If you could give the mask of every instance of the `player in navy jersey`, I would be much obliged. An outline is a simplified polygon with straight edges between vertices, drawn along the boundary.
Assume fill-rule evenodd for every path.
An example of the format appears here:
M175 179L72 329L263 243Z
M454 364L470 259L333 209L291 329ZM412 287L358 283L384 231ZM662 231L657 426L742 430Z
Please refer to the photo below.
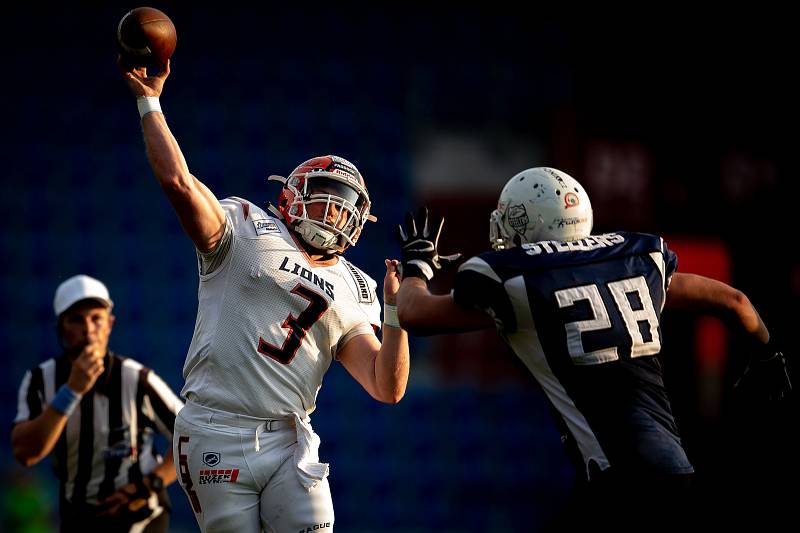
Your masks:
M660 356L662 346L661 315L665 307L696 309L732 317L762 348L762 358L778 368L780 393L790 389L783 356L769 345L770 333L745 294L719 281L692 274L676 272L677 256L659 236L628 232L591 235L593 214L588 194L576 180L559 170L543 167L526 170L509 179L490 218L490 239L493 250L469 259L459 267L451 294L432 295L427 285L436 271L459 256L440 256L437 249L443 221L429 226L426 209L415 218L410 214L398 232L402 248L403 279L398 296L398 310L401 326L416 335L465 332L494 326L534 376L557 412L567 448L588 488L584 512L572 513L575 520L596 522L603 516L619 526L626 517L638 521L653 496L672 498L675 504L687 503L694 468L683 447L663 379Z

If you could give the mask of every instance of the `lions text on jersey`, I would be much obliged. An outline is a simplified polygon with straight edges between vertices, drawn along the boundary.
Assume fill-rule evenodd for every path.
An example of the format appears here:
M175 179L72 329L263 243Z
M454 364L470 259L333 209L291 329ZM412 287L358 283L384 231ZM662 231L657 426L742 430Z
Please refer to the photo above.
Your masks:
M375 292L376 282L342 257L332 266L315 265L279 218L243 199L229 198L220 202L227 216L226 234L220 247L223 256L212 272L200 274L198 314L194 334L184 367L185 385L181 393L195 403L215 409L260 418L282 418L296 414L303 418L313 411L322 379L338 349L356 335L374 334L374 328L380 327L380 305Z

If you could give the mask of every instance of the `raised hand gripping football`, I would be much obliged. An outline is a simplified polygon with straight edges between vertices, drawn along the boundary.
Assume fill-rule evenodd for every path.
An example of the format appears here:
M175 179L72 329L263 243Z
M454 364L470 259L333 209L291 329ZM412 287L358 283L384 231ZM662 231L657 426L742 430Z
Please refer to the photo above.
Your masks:
M783 353L770 342L764 346L760 352L752 356L741 376L734 384L734 390L756 400L772 402L789 397L792 391L792 385L788 372L786 359Z
M421 207L416 217L410 212L406 214L405 223L397 226L397 237L401 247L402 276L407 277L419 277L428 281L432 279L436 271L453 263L461 257L460 253L448 255L438 255L438 243L443 227L444 217L430 225L427 207Z

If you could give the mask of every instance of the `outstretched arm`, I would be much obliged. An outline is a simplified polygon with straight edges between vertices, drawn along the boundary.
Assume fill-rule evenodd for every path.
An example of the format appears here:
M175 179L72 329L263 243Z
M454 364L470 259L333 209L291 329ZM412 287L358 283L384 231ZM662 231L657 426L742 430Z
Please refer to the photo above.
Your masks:
M766 344L770 338L768 330L757 311L744 293L720 281L694 274L682 273L674 273L666 297L665 307L675 309L687 309L715 314L736 321L748 333L761 343Z
M175 138L170 131L163 113L159 111L150 111L142 116L142 126L148 160L158 181L177 214L184 231L194 243L199 251L208 252L214 249L223 235L225 220L225 215L218 201L211 191L191 173ZM170 72L169 61L157 75L148 76L146 67L131 68L120 62L127 85L137 99L160 97L164 83Z
M744 293L720 281L693 274L675 273L672 278L667 294L666 306L714 313L737 322L756 341L757 346L742 374L734 385L734 389L756 401L769 401L780 400L789 396L792 390L792 384L788 372L786 359L780 349L770 338L770 334L755 308Z
M410 333L421 336L449 333L461 333L494 327L494 321L485 313L477 309L465 308L456 304L451 294L443 295L435 295L430 292L425 281L417 277L409 277L403 279L398 296L398 315L401 326Z

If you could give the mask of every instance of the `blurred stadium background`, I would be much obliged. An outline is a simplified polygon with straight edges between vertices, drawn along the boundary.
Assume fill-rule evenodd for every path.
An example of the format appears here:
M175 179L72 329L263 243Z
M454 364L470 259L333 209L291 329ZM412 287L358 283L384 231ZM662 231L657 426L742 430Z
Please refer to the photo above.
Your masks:
M791 16L766 9L714 14L588 12L547 18L509 3L412 5L227 3L210 5L156 2L175 21L179 41L161 104L192 169L220 198L235 194L258 202L276 199L279 187L265 177L286 172L309 156L334 152L354 161L365 175L378 219L348 256L379 281L384 258L398 255L391 231L406 211L424 203L447 217L441 250L474 254L488 247L488 216L505 181L522 168L550 165L581 179L594 201L597 231L626 228L663 234L680 256L679 268L721 277L748 293L775 334L792 350L800 286L800 261L791 240L799 225L791 203L797 196L797 89ZM114 33L119 18L136 4L81 2L44 8L30 3L5 9L3 174L0 207L3 211L0 333L6 352L0 409L9 426L15 414L17 388L25 370L57 352L51 301L57 283L78 272L96 276L108 284L116 305L112 350L143 360L179 391L182 365L194 324L197 282L193 250L151 174L144 153L135 105L116 68ZM322 439L321 458L331 464L331 484L340 532L539 531L563 510L574 482L547 405L531 378L492 333L412 340L412 378L407 396L397 407L382 406L370 400L336 363L326 377L312 421ZM680 423L712 521L734 501L753 506L745 494L784 483L797 495L796 406L782 418L732 406L728 393L732 376L742 367L747 345L715 321L677 314L666 319L665 369ZM47 461L28 471L13 463L9 438L0 440L2 531L52 531L58 492ZM197 529L180 489L172 485L173 532ZM783 519L796 520L796 512L783 510ZM444 291L447 275L434 286Z

